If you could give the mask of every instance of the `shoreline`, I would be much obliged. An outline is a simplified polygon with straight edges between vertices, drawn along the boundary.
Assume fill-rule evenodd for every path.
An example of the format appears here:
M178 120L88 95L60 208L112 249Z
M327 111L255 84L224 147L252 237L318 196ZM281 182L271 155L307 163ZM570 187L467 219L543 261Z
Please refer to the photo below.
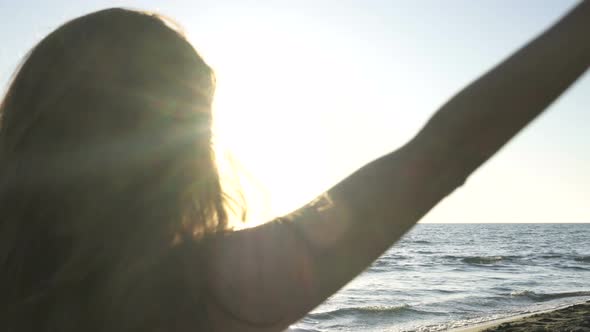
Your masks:
M551 331L563 330L572 331L590 331L590 299L576 304L572 304L548 310L523 314L494 320L466 327L456 328L448 330L450 332L503 332L501 331L520 332Z

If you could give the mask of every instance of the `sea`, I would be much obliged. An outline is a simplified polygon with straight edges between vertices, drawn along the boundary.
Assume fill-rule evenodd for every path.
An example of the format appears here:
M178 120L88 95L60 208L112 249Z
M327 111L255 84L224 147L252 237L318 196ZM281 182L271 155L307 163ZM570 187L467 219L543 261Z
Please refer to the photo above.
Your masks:
M292 331L445 331L518 315L553 309L590 300L590 224L499 224L418 224L359 276L292 327Z

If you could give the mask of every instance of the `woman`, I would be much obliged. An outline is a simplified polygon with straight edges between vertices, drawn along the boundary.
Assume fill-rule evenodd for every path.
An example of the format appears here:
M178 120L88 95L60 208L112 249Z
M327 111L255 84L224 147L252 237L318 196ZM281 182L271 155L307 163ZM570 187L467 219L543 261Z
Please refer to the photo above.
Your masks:
M400 149L378 159L355 172L314 201L291 214L255 228L232 232L227 226L227 199L222 191L211 148L211 105L214 87L214 74L180 33L155 15L119 9L101 11L70 21L43 39L29 54L13 80L1 106L0 147L0 310L2 331L280 331L296 321L362 271L444 197L465 182L467 177L540 113L587 69L590 62L590 2L584 1L549 30L459 93L443 106L414 138Z

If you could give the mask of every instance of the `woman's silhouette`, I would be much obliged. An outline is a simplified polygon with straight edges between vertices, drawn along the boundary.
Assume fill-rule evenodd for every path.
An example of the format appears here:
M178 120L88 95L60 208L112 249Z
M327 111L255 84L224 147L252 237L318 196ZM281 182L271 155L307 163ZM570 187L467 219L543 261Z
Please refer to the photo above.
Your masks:
M120 9L103 10L68 22L43 39L29 54L15 76L1 106L0 151L0 322L3 331L280 331L303 316L363 270L444 197L463 184L467 177L540 113L587 69L590 61L590 2L582 2L553 27L449 100L414 138L397 150L361 168L314 201L291 214L253 229L231 232L227 225L227 199L221 189L211 147L211 105L215 82L213 72L180 33L156 15Z

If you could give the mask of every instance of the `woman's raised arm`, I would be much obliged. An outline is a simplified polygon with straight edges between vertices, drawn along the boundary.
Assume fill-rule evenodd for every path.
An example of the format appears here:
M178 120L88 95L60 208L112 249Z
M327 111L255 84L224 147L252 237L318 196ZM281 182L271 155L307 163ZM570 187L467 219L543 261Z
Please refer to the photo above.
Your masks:
M300 318L360 273L399 238L444 197L463 184L467 177L548 106L587 69L590 63L590 1L584 1L547 31L449 100L430 120L417 136L401 148L363 167L331 189L322 197L288 216L258 227L229 234L214 241L210 249L209 291L214 301L210 306L210 318L216 330L265 331L279 331Z

